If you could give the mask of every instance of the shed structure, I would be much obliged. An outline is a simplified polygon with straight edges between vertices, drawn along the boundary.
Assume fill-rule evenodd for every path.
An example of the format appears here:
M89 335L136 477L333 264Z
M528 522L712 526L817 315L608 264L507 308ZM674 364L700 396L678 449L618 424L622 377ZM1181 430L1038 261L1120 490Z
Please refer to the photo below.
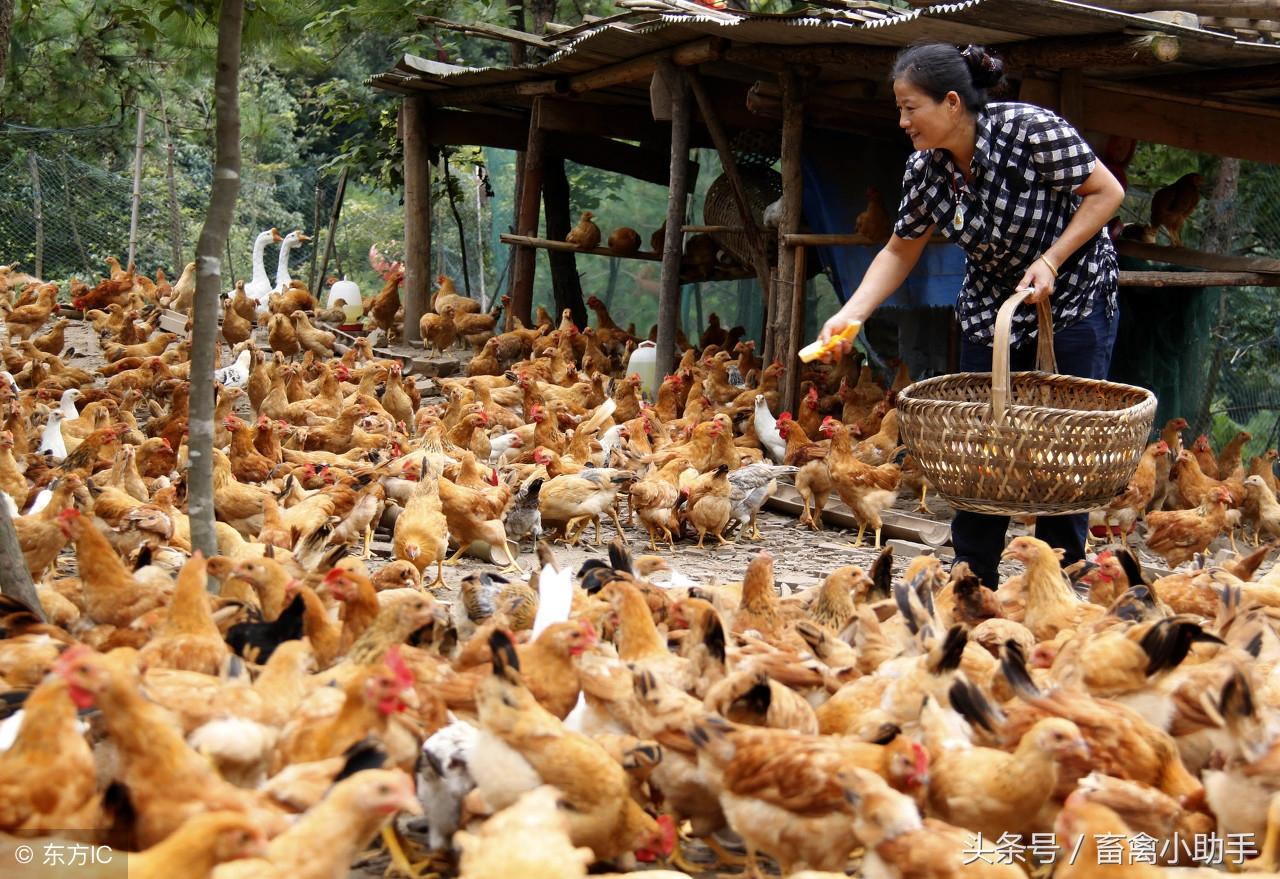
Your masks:
M897 120L887 75L898 50L921 40L984 44L1005 58L1013 98L1053 108L1088 135L1153 142L1247 160L1280 163L1280 3L1261 0L1106 0L1095 5L1065 0L968 0L903 8L862 0L816 0L794 14L764 15L714 8L685 0L621 0L621 13L540 36L488 25L425 22L521 45L537 61L505 67L469 68L407 55L372 84L402 97L400 127L405 159L405 333L415 340L430 288L430 152L444 145L479 145L519 151L515 232L503 239L515 248L509 316L530 322L536 250L546 249L553 270L575 276L572 247L537 237L540 204L546 200L548 240L569 231L563 174L543 175L553 156L669 186L669 208L663 247L632 257L663 261L658 324L658 363L673 364L676 328L685 235L703 233L736 243L741 272L761 280L767 307L764 353L794 367L803 327L806 247L874 245L850 229L822 235L801 231L805 136L897 137ZM1280 260L1245 259L1122 240L1120 253L1192 269L1184 272L1123 272L1122 286L1280 284ZM715 147L738 218L715 229L685 225L686 196L698 170L688 152L695 147ZM735 148L749 131L777 144L781 192L775 228L765 229ZM783 406L795 406L800 369L789 368ZM1158 11L1171 4L1190 11Z

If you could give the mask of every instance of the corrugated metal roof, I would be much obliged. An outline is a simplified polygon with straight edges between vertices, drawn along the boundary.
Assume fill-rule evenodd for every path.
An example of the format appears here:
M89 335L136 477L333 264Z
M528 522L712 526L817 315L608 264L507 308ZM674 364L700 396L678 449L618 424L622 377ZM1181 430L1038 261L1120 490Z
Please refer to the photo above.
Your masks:
M965 0L909 10L855 1L846 9L816 9L789 15L759 15L710 9L684 0L624 0L624 5L637 10L637 19L625 23L613 21L578 32L545 61L516 68L466 68L407 56L390 72L374 77L375 86L397 90L496 85L574 75L711 36L725 37L737 43L783 45L845 44L900 48L923 39L1000 45L1035 39L1088 35L1161 32L1179 37L1181 52L1177 62L1163 67L1170 72L1206 67L1231 67L1280 61L1280 45L1066 0ZM1132 75L1150 75L1150 66L1132 69ZM1125 70L1107 70L1106 74L1125 77Z

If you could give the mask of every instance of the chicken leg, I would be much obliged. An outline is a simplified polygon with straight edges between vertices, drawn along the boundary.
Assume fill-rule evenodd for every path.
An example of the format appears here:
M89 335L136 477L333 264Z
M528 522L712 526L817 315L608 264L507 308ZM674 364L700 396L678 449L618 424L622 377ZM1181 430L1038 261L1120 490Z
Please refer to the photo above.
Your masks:
M933 514L931 509L927 505L927 492L928 488L927 484L922 484L921 499L915 511L929 515Z
M506 574L522 574L526 573L512 554L509 544L504 539L502 547L509 563L507 567L502 569L501 573Z
M1280 865L1280 793L1271 798L1268 809L1264 841L1259 856L1245 864L1242 869L1246 872L1274 872Z
M443 560L437 558L437 576L435 580L426 586L429 591L444 583L443 572Z
M386 824L381 832L381 836L390 857L390 861L383 876L400 875L415 879L430 879L441 876L439 872L427 868L433 861L429 858L413 863L406 853L393 819Z

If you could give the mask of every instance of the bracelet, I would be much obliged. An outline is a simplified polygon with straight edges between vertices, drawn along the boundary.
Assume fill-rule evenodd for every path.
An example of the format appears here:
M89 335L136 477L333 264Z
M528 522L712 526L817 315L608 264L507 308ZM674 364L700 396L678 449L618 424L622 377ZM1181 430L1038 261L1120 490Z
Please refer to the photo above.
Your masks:
M1042 254L1037 258L1041 261L1049 268L1056 280L1059 274L1058 267L1053 264L1045 254Z

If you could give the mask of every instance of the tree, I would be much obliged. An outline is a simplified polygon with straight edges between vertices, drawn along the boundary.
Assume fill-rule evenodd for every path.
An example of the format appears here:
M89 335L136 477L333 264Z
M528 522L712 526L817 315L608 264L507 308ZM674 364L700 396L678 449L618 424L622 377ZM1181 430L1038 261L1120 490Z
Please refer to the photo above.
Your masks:
M214 526L213 467L214 404L213 365L218 333L218 303L222 288L221 256L225 251L239 189L240 158L239 78L244 0L222 0L218 23L218 41L215 72L216 138L214 170L207 215L197 246L197 286L193 327L189 429L188 507L192 545L210 557L218 552Z
M13 0L0 0L0 94L3 94L5 85L5 75L13 16Z

